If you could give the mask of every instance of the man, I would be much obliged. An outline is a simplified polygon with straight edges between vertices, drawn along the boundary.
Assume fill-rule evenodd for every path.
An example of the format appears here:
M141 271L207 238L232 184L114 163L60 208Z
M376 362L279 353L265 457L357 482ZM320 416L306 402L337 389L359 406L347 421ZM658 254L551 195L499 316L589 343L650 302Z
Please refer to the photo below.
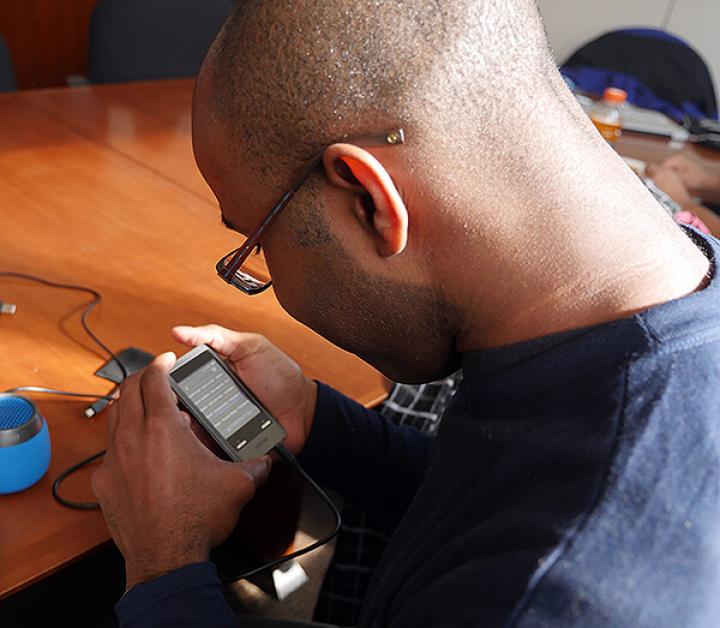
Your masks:
M718 242L678 228L633 174L592 128L557 74L532 0L380 1L265 0L240 3L216 40L198 80L194 109L194 145L199 166L219 201L226 224L248 236L264 224L261 241L278 299L289 313L400 382L441 379L462 364L464 378L433 443L411 428L396 426L304 375L295 364L261 337L214 327L176 328L173 335L189 347L206 341L222 354L289 431L285 444L316 478L396 529L366 597L361 626L712 626L720 615L719 504L720 286L713 281ZM126 560L128 592L116 607L122 626L235 626L207 552L228 534L241 508L267 474L268 459L238 466L219 460L201 445L176 405L166 377L175 357L166 353L139 377L129 379L109 414L108 455L92 481L111 531ZM275 202L294 186L318 150L323 156L274 223L264 222Z

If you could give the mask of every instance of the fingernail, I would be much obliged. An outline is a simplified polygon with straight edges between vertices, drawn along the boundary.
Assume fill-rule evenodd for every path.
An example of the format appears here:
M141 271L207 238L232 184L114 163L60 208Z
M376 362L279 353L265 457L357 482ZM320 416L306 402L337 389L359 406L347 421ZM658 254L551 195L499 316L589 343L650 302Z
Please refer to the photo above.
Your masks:
M174 352L166 352L157 356L157 361L164 365L172 366L176 362L177 358Z

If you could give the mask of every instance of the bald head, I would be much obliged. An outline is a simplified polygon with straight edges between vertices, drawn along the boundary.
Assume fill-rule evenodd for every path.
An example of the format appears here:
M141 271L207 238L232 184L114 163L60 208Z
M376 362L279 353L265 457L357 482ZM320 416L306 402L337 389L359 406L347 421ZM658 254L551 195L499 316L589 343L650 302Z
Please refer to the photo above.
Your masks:
M467 148L477 150L478 141L490 142L501 117L511 116L519 94L542 81L553 66L539 15L533 0L337 0L250 0L239 2L212 48L205 68L212 74L215 108L236 135L236 144L251 153L259 169L307 159L319 146L350 136L376 132L402 125L409 130L413 143L452 141L458 149L459 137Z
M531 173L525 136L529 119L543 93L553 99L553 85L560 82L534 0L246 0L239 2L212 47L198 81L194 112L194 143L199 166L218 197L224 217L245 235L253 232L313 155L325 145L323 166L309 179L262 241L278 299L288 312L338 345L356 353L396 380L428 381L448 373L457 366L456 336L468 323L458 304L456 269L448 273L448 250L460 254L458 235L466 236L463 246L488 256L498 241L490 209L515 203L507 194L529 198L517 183ZM342 139L381 133L403 127L408 141L399 147L364 150ZM475 278L475 290L483 291L496 269L483 258L486 274ZM469 255L462 252L464 269L469 272ZM501 228L511 230L512 219Z
M254 233L312 156L324 145L322 162L261 240L278 300L291 315L399 381L428 381L450 373L462 352L598 323L638 305L646 277L637 285L617 278L620 259L629 267L650 267L656 262L658 238L667 242L666 261L687 254L687 242L638 180L598 134L565 85L552 59L534 0L245 0L239 2L214 44L198 80L193 118L194 144L199 167L216 194L225 218L244 234ZM365 148L343 139L380 133L402 126L407 140L402 146Z

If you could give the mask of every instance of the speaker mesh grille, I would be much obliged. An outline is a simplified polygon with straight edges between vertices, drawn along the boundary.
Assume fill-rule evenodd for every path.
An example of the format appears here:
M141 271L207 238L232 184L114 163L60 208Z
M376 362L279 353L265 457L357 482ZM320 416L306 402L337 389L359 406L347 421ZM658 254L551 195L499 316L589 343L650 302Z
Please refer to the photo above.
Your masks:
M33 406L28 401L18 398L0 398L0 430L10 430L15 429L29 422L32 418L34 414Z

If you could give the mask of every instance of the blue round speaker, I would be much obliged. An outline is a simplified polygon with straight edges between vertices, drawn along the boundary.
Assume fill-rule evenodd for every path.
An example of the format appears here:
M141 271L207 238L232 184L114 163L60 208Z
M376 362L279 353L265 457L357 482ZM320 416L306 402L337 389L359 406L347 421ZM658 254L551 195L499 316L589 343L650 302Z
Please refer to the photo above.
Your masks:
M49 466L51 451L48 425L30 400L14 395L0 393L0 494L7 494L21 491L33 485L44 476Z

